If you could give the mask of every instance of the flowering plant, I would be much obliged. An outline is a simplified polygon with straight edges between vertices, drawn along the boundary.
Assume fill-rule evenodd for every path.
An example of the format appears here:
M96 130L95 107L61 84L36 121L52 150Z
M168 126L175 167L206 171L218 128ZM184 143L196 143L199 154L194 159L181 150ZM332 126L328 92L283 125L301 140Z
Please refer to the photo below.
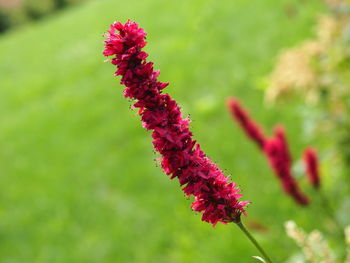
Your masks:
M135 23L129 20L124 24L117 22L113 23L106 34L104 55L113 57L107 60L117 67L115 75L121 77L120 83L125 86L124 97L134 100L133 108L137 109L144 128L152 132L154 150L161 155L159 159L163 170L172 179L177 178L186 196L193 197L194 201L191 206L193 210L202 214L202 220L210 223L215 226L219 222L226 224L232 222L236 224L256 247L263 257L253 257L263 262L272 262L266 253L244 226L241 220L241 214L246 214L245 209L249 202L239 200L242 196L239 189L213 162L201 149L200 145L193 139L193 135L189 128L190 120L182 116L181 108L171 96L163 91L169 84L158 80L159 70L153 70L153 62L147 62L148 53L144 52L146 32ZM236 99L230 99L227 104L234 118L246 133L248 137L252 139L266 156L272 168L279 179L286 193L293 197L295 201L302 205L308 204L308 199L301 191L291 172L291 165L292 161L286 136L283 127L276 125L273 137L267 138L262 130L250 117L248 113ZM309 149L305 152L305 160L306 170L312 184L317 188L319 184L317 156L313 150Z
M241 213L245 214L245 208L249 202L239 200L241 195L235 183L231 182L223 173L205 154L201 149L199 144L192 138L192 134L189 129L189 119L183 118L178 104L167 94L163 94L163 89L169 85L157 80L160 72L153 70L153 63L145 61L149 54L141 50L146 44L145 39L146 33L138 24L129 20L124 25L119 22L113 23L106 35L104 56L114 56L108 61L117 66L116 76L121 75L121 84L125 86L124 96L135 100L134 108L138 108L138 112L141 117L143 126L148 130L152 130L153 145L156 151L161 154L160 161L164 172L172 178L178 178L179 182L187 196L193 196L195 200L191 206L193 210L202 213L202 220L214 225L218 222L224 223L235 222L259 251L267 262L272 262L264 251L244 226L241 221Z
M109 61L118 67L115 75L122 75L121 84L125 85L124 96L136 100L133 106L138 109L144 127L148 130L152 130L153 145L156 151L161 154L160 160L164 172L172 178L178 178L179 182L187 196L194 196L195 200L191 206L193 210L202 213L202 220L214 224L218 223L239 222L241 213L245 213L244 209L248 202L238 200L241 196L235 183L231 182L215 164L204 154L199 145L192 137L189 127L190 120L182 117L181 110L177 103L167 94L163 94L162 90L169 84L160 82L156 79L161 72L153 70L153 63L145 61L149 54L141 50L146 44L145 40L146 32L134 22L128 21L124 25L119 22L112 24L105 41L105 49L103 53L106 56L115 56Z
M346 0L326 0L326 5L328 9L327 13L319 16L316 25L315 36L300 43L296 46L285 50L278 56L275 67L269 76L265 93L266 101L270 103L285 100L293 95L299 96L303 101L301 108L307 139L326 138L327 148L332 150L332 154L328 154L328 160L338 164L332 166L339 167L339 159L343 164L343 168L349 171L350 167L350 125L350 109L349 105L350 93L349 87L350 83L350 73L349 68L350 54L349 50L350 36L350 2ZM333 140L327 140L328 134L332 134Z
M259 149L264 153L268 161L276 176L280 181L285 193L291 196L295 201L297 203L301 205L307 205L309 201L306 195L301 191L297 182L292 175L291 168L292 162L288 144L284 129L281 125L275 127L274 132L274 136L267 138L262 129L250 116L248 112L236 98L228 98L227 105L229 110L233 118L240 126L247 136L249 138L258 145Z

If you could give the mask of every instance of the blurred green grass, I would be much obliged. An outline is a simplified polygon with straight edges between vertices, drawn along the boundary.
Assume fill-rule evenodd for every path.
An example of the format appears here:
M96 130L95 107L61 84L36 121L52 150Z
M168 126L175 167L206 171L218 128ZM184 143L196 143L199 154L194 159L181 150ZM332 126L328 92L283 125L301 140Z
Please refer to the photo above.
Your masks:
M304 143L300 138L301 129L297 103L270 109L263 106L262 92L257 88L265 75L271 70L275 57L282 48L290 46L310 35L315 14L323 8L318 1L267 0L263 1L225 0L221 1L199 0L177 2L156 0L138 1L103 0L89 2L0 37L0 176L2 187L0 194L0 262L160 262L164 263L211 262L256 262L249 257L257 253L235 226L219 225L214 228L200 221L200 217L192 212L176 181L169 180L156 165L149 134L142 128L135 112L130 111L131 103L123 98L118 78L113 77L114 68L102 58L103 33L114 20L136 20L148 33L148 47L149 57L161 71L161 80L171 82L168 91L191 117L193 132L207 154L238 183L243 190L244 198L252 201L245 221L258 222L268 228L266 232L254 232L278 263L287 258L296 247L283 232L283 222L292 218L309 230L321 224L307 218L318 217L318 210L310 211L298 207L282 193L266 162L254 145L247 140L236 125L232 123L224 105L226 96L236 96L242 99L257 119L268 127L280 122L285 125L292 143L294 156L299 156ZM297 9L296 15L287 16L286 9Z

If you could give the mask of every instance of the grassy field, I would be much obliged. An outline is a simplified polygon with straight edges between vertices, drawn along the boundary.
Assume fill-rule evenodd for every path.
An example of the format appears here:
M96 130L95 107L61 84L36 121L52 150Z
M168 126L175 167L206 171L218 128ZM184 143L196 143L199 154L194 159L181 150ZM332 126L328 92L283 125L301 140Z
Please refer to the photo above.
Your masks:
M322 223L307 219L318 217L318 211L299 208L283 194L263 157L253 144L247 141L237 126L232 123L224 105L226 96L237 96L243 100L257 119L268 127L282 122L287 128L294 156L299 156L301 150L307 143L299 138L301 130L297 104L281 105L277 108L266 108L263 104L263 95L259 87L264 77L271 69L278 53L281 49L297 43L311 34L314 18L323 6L316 0L248 1L244 0L138 1L103 0L86 3L0 37L0 178L2 187L0 193L0 262L9 263L22 262L103 262L172 263L257 262L249 257L258 254L234 225L219 225L214 228L192 212L176 181L169 180L156 165L149 134L141 127L138 116L130 110L131 103L123 98L118 78L113 77L114 68L108 63L102 63L103 33L113 21L133 19L148 31L148 51L157 68L161 69L161 80L172 83L167 90L193 119L192 130L205 152L241 186L245 199L252 201L245 221L263 225L264 230L253 232L278 262L285 260L296 248L283 232L283 222L293 218L308 230ZM289 12L295 8L297 13Z

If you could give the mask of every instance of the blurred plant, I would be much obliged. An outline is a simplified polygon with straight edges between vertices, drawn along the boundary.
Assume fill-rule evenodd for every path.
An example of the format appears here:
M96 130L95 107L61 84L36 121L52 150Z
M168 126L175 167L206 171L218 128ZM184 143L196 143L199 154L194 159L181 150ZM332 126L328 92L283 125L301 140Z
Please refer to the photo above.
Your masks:
M301 228L297 227L294 221L289 221L285 223L285 228L288 236L292 238L302 250L305 258L305 262L316 263L336 263L336 259L333 252L330 248L328 243L325 239L320 231L316 230L313 231L309 234L305 233Z
M248 204L248 201L239 201L241 195L235 183L229 182L229 178L206 156L196 141L192 139L193 136L189 129L189 120L182 117L181 109L176 102L168 95L161 92L169 84L157 81L160 71L153 71L153 63L145 61L149 54L141 50L145 45L146 32L136 24L129 20L124 25L118 22L113 23L106 35L104 55L114 57L108 60L118 68L114 76L122 75L120 84L125 85L124 96L137 101L132 106L137 109L145 129L152 130L153 145L156 151L162 155L160 159L163 170L167 175L171 175L171 179L178 177L181 186L186 186L182 189L187 197L194 196L195 201L191 205L193 210L202 213L202 220L214 225L218 222L225 223L234 222L255 246L267 262L272 262L261 247L244 226L241 220L241 215Z
M247 110L242 107L240 102L235 98L228 98L227 103L228 108L234 120L239 124L242 129L251 140L256 143L258 147L262 150L263 150L266 140L264 133L262 129L250 116Z
M287 221L285 224L285 228L288 236L292 238L302 250L306 262L315 263L335 263L341 261L341 259L336 257L334 251L330 247L327 241L319 230L315 230L308 234L302 229L297 226L294 221ZM343 231L345 235L346 255L347 253L344 263L350 263L350 226L347 226Z
M274 128L274 136L267 138L262 130L259 126L250 116L248 112L236 98L228 98L227 105L229 110L234 120L239 124L242 129L251 140L254 141L265 155L269 162L277 178L279 179L286 194L291 196L299 205L308 205L309 201L307 197L300 189L297 182L292 175L291 168L292 163L289 148L284 129L283 127L279 125Z
M266 261L262 258L258 256L252 256L252 258L256 259L261 262L266 263Z
M320 185L320 181L319 168L318 159L317 155L316 150L311 147L310 147L306 149L305 148L303 155L304 164L306 168L306 174L308 178L310 183L315 189L319 189Z
M39 19L43 17L67 6L79 3L88 0L2 0L0 3L0 33L9 30L10 28L18 26L27 23L28 21L35 20Z
M319 17L316 30L316 35L313 39L307 40L295 47L282 52L277 60L277 63L274 70L269 77L269 84L266 90L266 98L267 102L275 102L286 98L293 94L299 95L305 98L307 114L307 119L308 127L313 127L313 131L308 134L314 136L321 133L326 134L332 134L335 140L329 144L332 148L337 147L348 169L350 169L350 57L350 5L349 1L333 0L328 0L326 3L329 9L328 14Z
M5 31L9 29L11 25L11 22L9 17L6 12L3 11L5 10L0 10L0 32L1 32Z
M39 4L37 0L25 0L24 3L24 7L29 17L29 18L34 20L39 19L45 15L46 15L54 11L56 7L55 2L52 0L41 0Z
M87 0L53 0L55 3L55 5L58 9L61 8L65 7L69 5L81 3L82 2Z
M275 174L281 183L285 193L289 195L300 205L309 205L309 198L301 191L297 182L292 175L292 159L290 153L289 148L284 129L281 125L275 126L273 136L269 138L266 137L261 127L252 119L247 111L236 98L228 98L227 105L229 110L233 118L245 133L261 150L265 155L269 162ZM326 196L321 188L321 181L319 169L319 163L317 153L315 149L310 146L303 151L303 161L305 168L305 173L308 178L308 180L315 190L321 202L321 207L334 224L340 231L343 235L343 229L342 225L338 220L335 213Z
M0 1L0 33L8 30L12 27L25 23L28 19L28 18L23 7L23 2L19 0L14 0L12 1Z
M319 163L317 153L315 149L311 147L308 147L308 148L304 150L303 157L304 164L305 168L305 172L308 178L311 185L312 185L321 201L322 205L321 206L322 208L332 221L338 228L342 236L343 232L343 228L342 225L338 220L336 216L335 212L329 202L328 199L321 188L321 184L319 168Z
M347 255L345 263L350 263L350 226L347 226L345 229L345 237L347 248Z

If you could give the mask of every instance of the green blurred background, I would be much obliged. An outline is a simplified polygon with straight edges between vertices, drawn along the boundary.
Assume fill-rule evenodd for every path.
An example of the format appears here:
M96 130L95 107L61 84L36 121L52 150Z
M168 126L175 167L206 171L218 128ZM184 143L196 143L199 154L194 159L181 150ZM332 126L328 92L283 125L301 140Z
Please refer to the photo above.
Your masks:
M161 71L160 79L171 83L167 90L179 103L193 121L191 127L203 150L241 187L245 200L251 201L245 221L277 262L283 262L297 250L295 244L284 234L283 223L291 218L308 230L320 227L322 221L316 205L308 209L297 207L281 190L263 156L232 121L225 108L225 99L229 96L239 97L249 108L254 117L266 127L281 123L285 125L291 142L293 156L300 156L301 149L310 143L300 137L302 130L298 101L271 108L264 106L261 87L265 77L271 70L280 50L295 44L311 34L315 16L324 9L320 1L312 0L253 1L239 0L143 1L97 0L80 3L0 35L0 160L0 262L105 262L170 263L257 262L250 256L258 254L235 225L218 225L214 228L209 224L201 222L200 215L193 213L176 180L170 181L153 160L157 157L152 148L150 134L143 129L136 113L130 110L131 102L123 98L123 88L113 74L115 69L108 63L103 63L103 34L114 21L134 20L148 32L148 47L149 57Z

